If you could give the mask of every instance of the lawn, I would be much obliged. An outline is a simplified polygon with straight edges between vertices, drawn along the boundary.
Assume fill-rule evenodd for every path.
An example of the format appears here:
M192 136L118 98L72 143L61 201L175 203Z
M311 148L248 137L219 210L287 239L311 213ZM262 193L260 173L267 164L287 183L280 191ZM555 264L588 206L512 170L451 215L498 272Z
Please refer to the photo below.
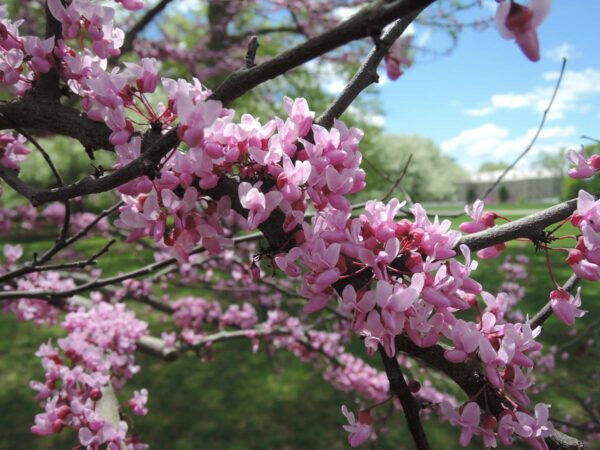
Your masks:
M124 399L134 389L145 387L150 391L149 416L133 420L135 428L154 449L237 449L241 450L268 449L348 449L340 407L341 403L352 405L352 395L334 390L317 372L283 351L269 354L263 351L252 354L248 341L220 344L210 362L203 362L189 355L169 364L143 355L138 359L144 369L129 382ZM31 378L40 378L43 373L38 359L32 356L41 342L61 336L60 329L37 328L27 323L17 323L10 315L0 315L0 450L70 449L77 443L76 435L66 431L55 437L35 437L28 432L38 408L28 383ZM569 354L569 359L557 358L557 369L551 378L541 375L548 388L538 398L553 403L552 416L560 418L572 413L575 423L582 420L582 409L577 400L599 395L597 372L598 344L588 348L584 344L591 338L598 342L600 327L581 339L566 335L569 329L552 316L544 326L542 340L547 346L558 345L561 353ZM535 253L532 245L517 243L507 249L508 254L524 253L530 257L529 278L524 282L528 293L521 306L523 313L532 314L545 303L552 284L547 272L543 253ZM99 263L106 275L128 270L153 260L148 251L133 251L130 245L118 244ZM388 422L391 431L380 438L375 449L411 449L412 445L401 414L396 414ZM457 430L433 420L425 424L433 448L458 449ZM599 316L600 286L583 282L583 301L588 313L576 326L581 331ZM474 277L493 292L502 280L499 270L500 260L482 261ZM556 252L552 257L556 278L563 281L571 274L564 261L563 254ZM89 254L101 247L104 240L95 238L78 244L76 251ZM37 241L18 239L30 253L44 248L51 242L45 238ZM377 358L367 359L370 364L380 367ZM471 448L482 448L476 437Z

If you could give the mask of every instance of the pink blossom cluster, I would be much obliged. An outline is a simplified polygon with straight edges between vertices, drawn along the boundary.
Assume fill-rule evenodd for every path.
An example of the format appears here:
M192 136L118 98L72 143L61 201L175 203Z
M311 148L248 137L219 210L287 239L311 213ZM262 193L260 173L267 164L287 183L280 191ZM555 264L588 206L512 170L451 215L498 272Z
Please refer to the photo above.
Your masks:
M12 208L4 208L0 207L0 232L7 233L15 226L27 230L31 230L37 227L37 223L36 222L38 214L36 208L35 208L29 204L17 205Z
M65 204L58 202L52 202L42 211L41 215L46 222L61 225L64 223L65 213ZM70 217L70 229L75 234L81 231L87 227L97 219L97 215L89 212L71 212ZM109 224L107 217L103 217L93 226L95 227L94 231L100 233L108 232Z
M112 420L106 412L113 388L120 389L140 368L134 364L133 353L140 338L148 333L147 324L136 318L133 312L126 310L123 304L113 305L98 302L88 310L83 309L67 314L61 326L70 333L64 338L58 340L58 349L49 342L42 345L36 355L41 358L45 373L45 382L31 381L31 387L38 392L35 398L43 404L44 412L37 415L31 432L40 435L59 433L66 427L78 430L79 442L89 450L96 450L101 448L120 449L125 442L130 450L140 450L148 447L126 442L127 425L126 421ZM146 415L147 391L135 392L130 404L134 413Z
M461 434L459 440L462 446L466 447L474 434L481 435L486 448L494 448L498 446L494 429L497 424L498 430L497 436L504 445L512 445L512 437L514 433L536 449L541 450L549 448L543 439L553 434L554 429L552 424L549 420L549 405L538 403L533 414L525 410L503 413L498 422L491 414L482 411L477 402L469 402L464 404L457 410L447 402L442 402L439 409L440 415L453 425L461 427Z
M309 199L319 211L329 206L349 212L350 204L345 197L364 188L364 173L359 167L361 157L357 147L362 134L338 121L330 131L313 124L314 113L310 111L305 100L285 98L284 105L288 113L288 120L274 119L264 125L250 115L243 115L240 124L234 124L232 111L222 109L217 102L203 100L209 93L198 83L192 85L182 81L162 80L171 99L170 106L180 117L179 136L190 148L187 152L176 150L164 165L161 177L153 182L139 179L121 188L126 205L121 208L121 215L116 225L132 230L130 241L148 235L172 248L179 259L184 262L195 244L201 244L214 254L229 244L220 221L232 213L229 197L223 197L217 204L203 195L202 191L215 187L220 176L226 173L239 173L242 180L263 179L259 182L242 181L238 188L240 203L247 217L245 228L256 229L277 207L285 214L284 231L292 231L302 223ZM124 164L139 155L139 141L134 138L127 145L136 149L128 158L117 145L117 152L120 156L119 164ZM166 230L167 217L174 217L173 230ZM313 138L311 142L302 138L312 131ZM266 181L273 187L265 188Z
M578 237L575 249L568 249L568 256L566 261L578 277L592 281L596 281L600 280L600 237L597 235L600 230L600 201L596 200L592 195L581 189L578 194L577 207L571 218L571 224L580 229L582 234Z
M180 334L182 342L186 345L196 345L202 338L208 334L207 325L216 326L221 329L228 327L233 327L243 329L251 329L258 323L258 318L254 307L248 303L243 303L241 307L237 304L229 305L224 312L219 302L215 301L209 301L201 298L187 297L178 300L171 305L175 310L173 317L175 324L182 329Z
M59 310L44 298L21 298L3 302L1 310L7 313L13 313L19 321L30 321L38 325L51 325L57 322ZM70 278L65 278L55 271L29 273L16 279L11 283L4 284L3 289L7 291L15 290L20 291L53 291L58 292L73 289L76 283ZM0 276L18 268L17 262L23 255L23 248L19 245L4 244L3 249L5 264L0 265Z

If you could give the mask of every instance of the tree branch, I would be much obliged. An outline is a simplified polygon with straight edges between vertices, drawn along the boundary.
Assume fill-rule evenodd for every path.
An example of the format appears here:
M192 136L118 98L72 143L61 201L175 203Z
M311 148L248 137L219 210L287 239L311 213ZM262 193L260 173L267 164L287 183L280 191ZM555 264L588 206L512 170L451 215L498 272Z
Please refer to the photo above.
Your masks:
M316 122L320 125L326 128L333 126L334 119L338 118L342 115L361 92L373 83L377 83L379 79L377 71L379 65L393 44L413 21L427 4L422 6L424 7L415 10L398 20L384 33L379 42L370 52L367 58L336 100L328 107L326 111L317 118Z
M422 348L413 343L407 335L403 334L396 337L396 346L398 350L425 363L437 370L442 372L455 382L467 395L479 404L481 408L488 409L497 417L505 410L504 404L509 408L510 405L501 393L489 383L481 368L481 363L478 359L470 358L461 363L452 363L445 358L444 353L448 347L441 345L436 345L426 348ZM553 435L545 439L551 450L580 450L585 448L582 442L556 430Z
M379 350L390 385L390 392L399 399L403 409L409 429L413 438L417 450L428 450L430 449L424 429L423 429L419 415L419 406L416 400L410 391L405 380L399 364L395 356L390 358L385 351L380 345Z
M399 18L403 18L423 9L436 0L399 0L388 2L378 0L362 9L348 20L328 31L288 50L268 61L250 69L245 69L232 73L214 92L210 98L220 100L225 104L229 103L260 84L350 42L377 34L388 24Z

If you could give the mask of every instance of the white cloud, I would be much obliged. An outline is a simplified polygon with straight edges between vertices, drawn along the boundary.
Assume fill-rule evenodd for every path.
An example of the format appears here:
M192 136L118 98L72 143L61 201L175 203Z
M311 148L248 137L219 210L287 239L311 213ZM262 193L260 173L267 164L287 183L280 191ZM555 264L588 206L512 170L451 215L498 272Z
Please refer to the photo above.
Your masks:
M372 123L371 124L379 127L383 127L385 124L385 117L382 115L373 115L366 118L368 123Z
M550 49L545 52L546 57L555 61L561 62L564 57L568 60L572 60L582 55L575 47L575 46L567 42L563 43Z
M319 79L322 86L330 93L336 95L342 92L342 91L349 81L344 74L340 72L336 65L332 61L311 60L304 67L311 72Z
M464 130L454 137L442 143L441 147L445 152L457 157L461 162L469 164L469 160L497 160L509 162L524 150L530 143L538 128L531 128L520 136L511 137L509 130L492 123L487 123L476 128ZM541 132L535 145L529 153L534 154L544 151L553 151L559 148L573 146L569 139L577 133L576 127L569 125L565 126L557 126L544 128Z
M338 18L342 21L344 21L348 19L354 15L361 9L360 5L356 6L344 6L336 8L333 12L333 15Z
M502 142L509 134L508 130L491 123L486 123L480 127L464 130L454 137L442 143L441 146L442 150L448 153L453 153L456 149L462 153L465 152L471 156L480 156L499 146Z
M563 119L568 111L581 111L586 108L581 102L591 96L600 94L600 70L590 68L580 71L566 71L552 108L548 116L549 120ZM545 72L543 76L544 81L551 84L536 87L528 92L496 94L492 95L488 104L478 108L465 109L464 113L471 116L482 116L489 115L499 110L529 109L541 113L546 109L554 90L554 85L560 72Z

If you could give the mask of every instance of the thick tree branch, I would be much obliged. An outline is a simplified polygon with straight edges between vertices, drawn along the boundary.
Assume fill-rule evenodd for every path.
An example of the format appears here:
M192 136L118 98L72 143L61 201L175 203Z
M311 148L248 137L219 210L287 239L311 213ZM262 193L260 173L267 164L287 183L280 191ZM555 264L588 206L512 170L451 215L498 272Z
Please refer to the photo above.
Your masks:
M110 129L103 123L93 121L75 109L55 102L44 102L27 96L20 100L0 102L0 129L12 129L16 126L26 130L42 131L70 137L78 140L88 150L106 149L113 150L113 146L109 142Z
M215 90L211 98L220 100L225 104L229 103L258 85L350 42L374 35L379 35L385 26L397 19L405 17L423 9L435 1L433 0L406 0L386 1L378 0L363 9L346 21L332 29L284 52L271 60L249 69L244 69L233 73Z
M333 126L334 119L338 118L343 114L362 91L372 84L378 82L379 78L377 71L378 67L390 48L406 29L414 20L426 5L423 8L417 9L396 21L382 36L379 42L370 52L367 58L356 73L352 79L346 86L342 92L323 114L321 114L315 122L326 128Z
M520 219L479 232L464 236L460 240L459 245L463 244L468 246L473 252L491 246L519 238L527 238L533 240L534 242L544 238L544 229L553 224L568 218L577 208L577 199L575 198L548 208Z

